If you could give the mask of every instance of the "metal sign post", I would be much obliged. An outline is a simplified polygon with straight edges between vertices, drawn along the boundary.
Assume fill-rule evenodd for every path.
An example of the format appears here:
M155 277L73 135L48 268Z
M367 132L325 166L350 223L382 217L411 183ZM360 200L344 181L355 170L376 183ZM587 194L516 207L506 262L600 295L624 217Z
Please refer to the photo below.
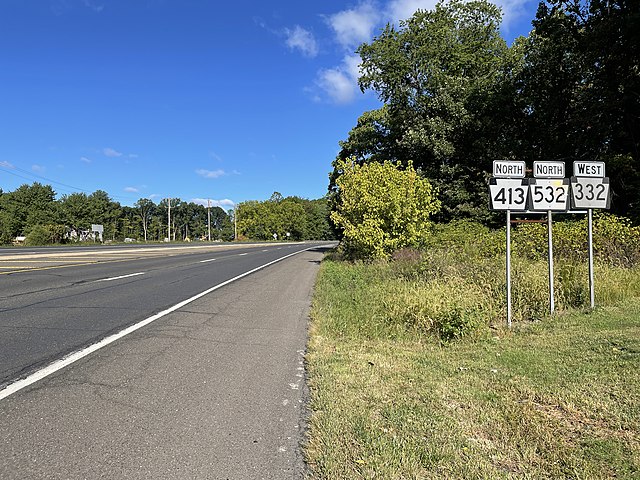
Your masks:
M548 228L548 255L549 277L550 308L550 313L553 314L555 309L555 304L554 271L553 249L552 230L552 211L548 210L547 214L548 220L547 224Z
M524 161L493 161L493 176L490 180L490 209L506 211L506 284L507 324L510 329L512 325L512 295L511 272L511 211L525 211L527 207L527 201L529 194L529 185L524 178L526 166Z
M588 211L588 248L589 278L590 300L590 306L593 310L595 307L595 295L594 272L593 245L593 209L589 208Z
M571 178L571 182L572 204L573 208L578 208L587 209L588 215L588 249L590 304L591 309L595 308L594 256L593 253L593 208L606 209L610 208L610 199L609 178L605 176L605 164L602 162L593 162L577 161L573 163L574 174Z
M508 328L512 328L512 309L511 286L511 241L510 237L511 229L511 211L507 209L506 232L506 290L507 312L507 322Z
M552 211L567 211L569 199L569 180L565 178L565 163L560 161L545 161L543 162L533 162L534 179L530 179L529 204L532 211L546 211L547 215L548 243L549 298L550 314L554 314L555 306L554 264L553 253L552 222Z

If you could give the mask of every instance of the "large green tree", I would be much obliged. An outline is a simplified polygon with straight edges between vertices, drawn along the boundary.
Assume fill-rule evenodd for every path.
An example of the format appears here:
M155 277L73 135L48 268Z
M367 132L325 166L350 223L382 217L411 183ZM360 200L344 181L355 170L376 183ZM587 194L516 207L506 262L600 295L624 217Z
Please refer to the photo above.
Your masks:
M501 14L499 8L485 0L467 1L439 2L433 11L419 11L397 28L389 24L371 43L363 45L357 50L362 58L360 84L361 90L374 90L385 104L381 109L363 114L342 147L332 175L333 188L338 173L336 168L340 160L353 157L359 164L389 160L402 167L412 163L438 187L443 204L442 217L465 216L483 217L487 214L485 174L493 159L506 156L504 145L495 139L496 122L504 120L494 112L499 106L490 98L493 93L501 93L506 78L512 75L519 62L513 55L500 35Z
M526 41L524 67L519 75L516 102L524 112L523 119L513 136L514 142L521 144L520 158L527 160L564 160L570 165L573 160L605 160L612 183L614 212L640 219L640 37L640 2L627 0L593 0L586 2L575 0L552 0L540 3L534 24L534 29Z
M12 192L6 192L0 195L0 243L10 243L17 236L26 235L34 227L38 225L54 224L58 222L58 209L55 200L55 193L51 186L35 182L31 185L25 184Z

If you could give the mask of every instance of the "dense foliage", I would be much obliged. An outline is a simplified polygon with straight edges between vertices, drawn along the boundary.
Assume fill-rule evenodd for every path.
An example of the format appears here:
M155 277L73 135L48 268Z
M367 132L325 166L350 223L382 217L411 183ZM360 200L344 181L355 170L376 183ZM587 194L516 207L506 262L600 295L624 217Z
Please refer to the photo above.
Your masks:
M614 213L628 215L636 222L640 220L640 37L640 2L625 0L551 0L541 3L530 36L518 39L509 47L500 35L501 14L499 8L484 0L462 1L439 2L433 11L418 11L398 28L389 25L372 42L357 49L362 59L359 87L375 91L384 104L380 109L364 113L341 146L331 177L330 189L335 195L340 161L352 157L360 164L389 161L402 166L412 164L437 187L443 206L438 219L471 218L491 224L492 216L488 210L486 181L494 159L541 160L564 160L569 168L573 160L605 160L612 183Z
M374 258L385 257L399 248L417 245L429 233L430 215L438 211L440 205L428 180L420 177L410 165L404 170L399 170L390 162L359 165L353 161L340 161L337 166L340 172L337 182L337 190L340 198L330 217L343 236L342 246L350 258Z
M279 192L275 192L268 201L251 201L240 203L237 207L237 227L239 237L263 240L281 239L302 240L312 239L321 240L326 240L334 238L328 219L328 204L326 199L309 200L298 197L283 197Z
M134 207L124 206L112 200L106 192L99 190L91 194L75 193L64 195L58 200L51 186L34 183L23 185L12 192L0 192L0 244L11 244L17 236L26 236L27 244L38 245L92 239L90 230L92 224L99 224L104 226L103 240L121 241L127 238L138 240L161 241L168 236L168 202L166 198L157 204L148 199L139 199ZM171 199L171 240L178 240L206 238L208 233L207 208L201 205L176 199ZM212 239L232 240L234 234L230 216L221 207L212 207L210 211Z
M141 241L162 241L168 237L169 205L167 198L157 203L145 198L139 199L133 207L123 206L112 200L106 192L99 190L91 194L73 193L56 200L56 194L50 186L34 183L23 185L12 192L0 192L0 244L11 244L18 236L26 236L26 244L39 245L93 239L90 229L92 224L99 224L104 226L103 240L122 241L126 238ZM246 202L238 205L238 229L243 238L268 240L276 232L279 238L297 240L334 238L328 222L328 208L326 199L308 200L295 197L283 198L277 193L267 202ZM207 239L209 217L211 228L211 239L229 241L234 239L233 211L228 213L219 207L211 207L209 211L202 205L173 198L170 205L171 241L183 240Z

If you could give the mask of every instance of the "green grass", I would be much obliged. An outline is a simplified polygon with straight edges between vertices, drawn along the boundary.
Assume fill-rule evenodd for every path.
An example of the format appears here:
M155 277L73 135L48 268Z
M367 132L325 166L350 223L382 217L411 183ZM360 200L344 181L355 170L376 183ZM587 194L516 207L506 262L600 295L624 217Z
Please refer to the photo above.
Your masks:
M316 288L308 361L312 413L306 455L314 479L526 478L640 478L640 301L637 297L640 274L631 269L617 271L603 267L596 273L601 283L596 297L604 306L592 313L573 311L539 321L529 321L538 315L518 319L512 332L502 328L503 312L499 280L491 278L499 266L490 259L472 268L433 257L425 264L350 264L326 259L323 263ZM473 314L481 319L460 340L441 343L442 333L437 327L443 312L452 312L473 324ZM582 282L583 272L568 272L562 282ZM543 280L545 270L538 264L522 265L523 274L538 269ZM527 295L523 289L519 306L526 306ZM584 296L584 286L578 286L578 295Z

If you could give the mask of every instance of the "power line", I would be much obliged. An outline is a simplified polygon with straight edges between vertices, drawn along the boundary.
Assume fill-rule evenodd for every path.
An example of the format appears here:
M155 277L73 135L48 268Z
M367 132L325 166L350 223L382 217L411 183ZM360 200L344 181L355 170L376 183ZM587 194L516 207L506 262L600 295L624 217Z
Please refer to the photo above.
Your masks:
M0 169L12 175L29 181L33 181L33 178L26 177L15 172L12 170L17 170L26 174L27 175L43 180L47 182L65 187L66 188L57 188L57 190L62 190L68 193L74 193L81 192L87 194L94 193L85 189L60 182L54 180L29 171L16 166L8 167L0 165ZM129 200L135 200L135 197L128 197L113 195L109 194L110 198L114 199Z

